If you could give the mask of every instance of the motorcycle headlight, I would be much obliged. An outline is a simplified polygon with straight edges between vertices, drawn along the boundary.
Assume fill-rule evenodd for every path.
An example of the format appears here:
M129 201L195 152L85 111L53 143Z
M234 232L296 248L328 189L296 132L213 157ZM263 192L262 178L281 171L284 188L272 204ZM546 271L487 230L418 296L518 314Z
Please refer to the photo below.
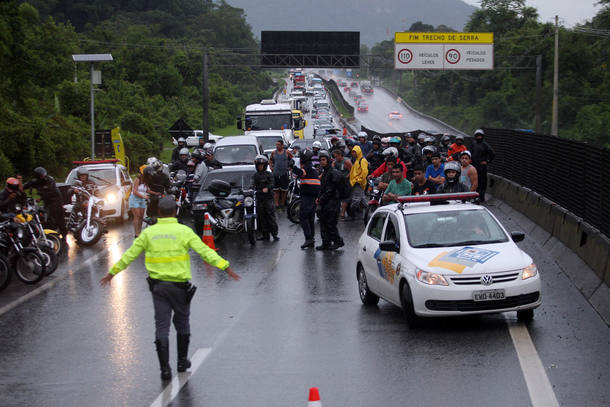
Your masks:
M99 200L96 204L97 206L102 207L104 206L105 202L104 200Z
M18 239L22 239L24 236L24 232L22 228L20 227L19 226L16 230L16 235Z
M418 269L416 275L417 280L426 284L431 285L437 285L448 286L448 284L444 277L440 274L423 271Z
M117 198L116 194L112 193L110 193L105 196L106 200L110 203L112 203L116 202Z
M205 203L197 203L193 205L193 210L196 211L203 211L207 209L207 204Z
M522 274L522 280L524 280L528 279L537 275L537 269L536 265L533 263L523 269Z
M244 206L249 207L253 205L254 204L254 200L253 198L248 196L244 198Z

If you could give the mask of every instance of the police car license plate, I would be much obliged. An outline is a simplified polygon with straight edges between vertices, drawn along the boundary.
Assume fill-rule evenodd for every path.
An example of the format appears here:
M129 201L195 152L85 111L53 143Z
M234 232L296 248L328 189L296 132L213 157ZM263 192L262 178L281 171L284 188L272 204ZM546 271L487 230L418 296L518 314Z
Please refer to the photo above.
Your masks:
M505 299L505 290L501 289L494 289L496 290L491 290L477 291L473 292L473 301L486 301L501 300Z

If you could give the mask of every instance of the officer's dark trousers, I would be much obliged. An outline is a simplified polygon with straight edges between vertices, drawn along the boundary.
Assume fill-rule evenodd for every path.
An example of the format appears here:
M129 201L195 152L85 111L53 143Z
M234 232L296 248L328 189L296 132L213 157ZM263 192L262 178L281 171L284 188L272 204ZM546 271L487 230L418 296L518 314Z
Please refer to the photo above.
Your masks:
M487 165L477 164L475 167L477 171L478 179L478 184L477 191L479 194L481 203L485 201L485 195L487 187Z
M185 289L165 281L160 281L154 285L152 295L155 314L155 326L156 330L155 335L156 339L169 338L170 323L172 319L172 311L173 313L173 320L174 326L178 334L185 335L190 335L190 325L189 321L190 311L190 305L187 301L187 295Z
M315 202L316 198L312 196L301 196L300 213L300 224L303 230L304 235L306 241L314 240L315 234L315 209L316 205Z
M323 245L329 245L333 242L344 242L338 232L337 226L340 209L340 200L333 200L325 203L321 210L320 225L322 241Z
M257 208L256 206L257 213L258 231L262 233L263 236L269 236L270 233L275 237L278 233L278 227L276 219L275 208L273 199L262 199L257 201Z
M146 211L147 216L152 217L158 217L158 209L159 197L151 194L149 197L148 203Z
M49 214L52 219L52 222L61 234L64 238L67 233L67 229L64 216L64 210L62 204L59 202L53 202L53 201L47 204L47 209Z

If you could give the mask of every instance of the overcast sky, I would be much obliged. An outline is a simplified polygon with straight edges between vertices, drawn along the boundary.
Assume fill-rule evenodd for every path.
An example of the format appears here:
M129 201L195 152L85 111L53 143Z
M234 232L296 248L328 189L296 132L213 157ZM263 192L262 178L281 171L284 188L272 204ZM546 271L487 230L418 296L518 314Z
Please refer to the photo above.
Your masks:
M541 22L554 21L554 16L558 15L561 22L569 27L579 23L583 23L584 21L592 18L601 7L595 5L598 0L526 0L526 5L537 8ZM480 6L480 0L461 0L469 4Z

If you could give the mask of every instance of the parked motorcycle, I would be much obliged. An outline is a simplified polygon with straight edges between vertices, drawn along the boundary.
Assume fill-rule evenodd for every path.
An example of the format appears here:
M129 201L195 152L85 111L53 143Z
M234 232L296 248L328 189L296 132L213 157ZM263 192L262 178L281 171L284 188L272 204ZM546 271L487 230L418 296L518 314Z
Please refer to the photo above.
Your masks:
M10 220L0 223L0 256L7 260L9 269L14 270L18 278L23 282L27 284L34 284L40 281L44 277L46 270L45 262L36 249L32 247L24 247L23 242L26 232L23 224ZM4 277L4 284L7 284L6 277Z
M256 208L255 191L247 189L242 186L238 192L233 192L231 186L228 182L214 179L207 190L216 197L207 206L207 212L212 228L215 241L221 239L226 233L235 234L243 232L247 233L249 242L253 245L256 243Z
M36 208L29 206L23 207L17 207L17 214L16 218L24 227L24 236L21 243L26 247L33 247L43 259L45 263L45 274L50 275L57 269L59 258L57 253L54 248L52 241L48 239L39 220Z
M300 206L301 202L300 193L300 180L296 177L292 177L291 182L290 180L287 196L286 205L287 211L286 211L288 219L292 222L297 224L300 223Z
M74 235L77 243L82 246L92 246L100 240L105 230L105 222L100 216L104 201L100 198L96 197L94 193L90 193L86 188L79 186L73 186L72 189L74 193L72 197L72 203L64 205L67 229Z
M178 170L175 174L171 174L170 181L171 186L170 193L175 196L177 208L176 216L180 223L183 223L184 219L187 217L191 210L191 203L188 194L188 180L187 173L183 170Z
M367 192L368 200L368 204L363 216L364 225L366 226L369 220L372 215L377 209L381 205L384 191L379 188L372 179L368 181Z

